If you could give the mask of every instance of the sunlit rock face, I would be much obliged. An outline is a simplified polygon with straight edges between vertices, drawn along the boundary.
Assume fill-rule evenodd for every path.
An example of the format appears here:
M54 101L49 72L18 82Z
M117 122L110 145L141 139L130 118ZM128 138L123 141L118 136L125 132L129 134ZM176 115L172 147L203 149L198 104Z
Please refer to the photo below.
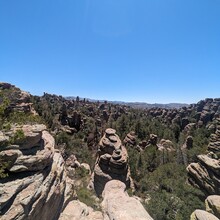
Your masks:
M195 210L191 215L191 216L190 220L219 220L220 216L220 196L218 195L211 195L210 197L209 195L205 201L206 211L202 210Z
M122 143L115 130L110 128L107 128L104 135L101 139L99 143L97 155L97 158L94 170L91 180L90 187L94 188L94 189L99 197L101 195L106 183L111 180L114 179L124 182L127 187L130 187L131 183L130 170L129 171L128 160L128 156L126 148L122 145Z
M153 220L151 217L144 208L138 199L133 197L129 197L129 196L126 191L126 187L124 183L118 180L112 180L107 183L106 184L104 190L102 194L103 199L102 206L104 218L106 220L133 220L135 219L140 220Z
M57 219L64 206L71 197L71 192L73 192L72 185L68 183L68 178L67 178L64 166L64 161L60 153L54 149L55 142L53 137L45 129L47 128L43 125L36 124L34 125L12 126L10 131L1 133L0 144L1 144L0 153L0 158L2 162L6 163L7 170L10 170L8 177L0 180L0 220L30 220ZM17 139L13 138L15 134L18 134L18 130L20 133L20 138L18 135ZM9 140L14 140L12 145Z

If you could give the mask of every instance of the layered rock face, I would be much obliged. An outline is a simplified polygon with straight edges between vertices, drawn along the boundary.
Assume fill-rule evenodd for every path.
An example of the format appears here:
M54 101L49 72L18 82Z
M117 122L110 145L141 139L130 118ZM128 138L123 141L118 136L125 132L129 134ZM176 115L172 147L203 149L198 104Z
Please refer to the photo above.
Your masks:
M1 132L0 139L0 158L1 162L6 163L6 167L9 172L8 178L0 179L0 220L23 220L43 220L41 219L50 220L57 219L61 211L71 197L72 185L67 182L63 159L59 152L54 151L54 139L45 129L45 125L25 125L21 126L13 126L9 132Z
M125 183L127 187L130 187L131 181L130 172L128 164L128 156L126 148L122 145L121 141L116 133L115 129L107 128L104 135L101 139L99 144L99 148L97 154L98 154L95 166L90 185L90 187L94 188L98 196L100 196L101 195L106 183L111 180L114 179L119 180Z
M208 148L210 152L206 155L201 155L197 156L199 162L197 163L191 163L187 168L187 170L189 174L189 181L194 185L198 186L202 189L209 195L216 194L220 194L220 159L219 154L220 130L220 125L218 125L217 128L216 133L211 136L210 141ZM220 123L220 119L218 119L218 123Z
M191 218L191 220L219 220L220 216L220 196L216 195L211 195L213 196L208 196L205 202L206 207L206 211L202 210L196 210L192 213Z
M120 181L116 180L112 180L107 183L106 182L105 188L102 194L103 200L102 204L102 208L104 213L104 219L107 220L135 220L133 219L140 220L153 220L141 204L140 201L135 198L131 197L129 197L126 191L126 187L124 183Z

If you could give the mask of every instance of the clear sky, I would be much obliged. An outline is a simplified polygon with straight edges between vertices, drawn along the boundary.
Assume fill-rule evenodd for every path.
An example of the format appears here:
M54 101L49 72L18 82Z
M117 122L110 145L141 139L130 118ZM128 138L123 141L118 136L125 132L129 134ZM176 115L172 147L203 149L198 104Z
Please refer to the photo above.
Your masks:
M159 103L180 102L189 103L196 102L207 97L220 97L220 0L0 0L0 81L6 81L34 94L41 95L45 92L69 96L76 96L109 100L130 101L143 101L151 103Z

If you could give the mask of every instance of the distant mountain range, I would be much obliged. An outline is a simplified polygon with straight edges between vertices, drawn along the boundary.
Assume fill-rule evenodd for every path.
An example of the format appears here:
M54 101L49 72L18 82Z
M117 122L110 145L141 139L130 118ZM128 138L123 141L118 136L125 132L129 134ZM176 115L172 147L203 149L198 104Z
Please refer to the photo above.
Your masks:
M143 102L131 102L117 101L99 100L87 98L85 98L87 100L91 102L98 102L98 101L102 103L103 102L107 101L109 103L124 105L131 106L129 107L141 109L148 108L156 108L154 107L161 108L171 109L175 108L179 109L180 108L189 106L189 104L183 103L171 103L163 104L157 103L151 104ZM77 98L74 96L69 96L64 98L70 100L74 100ZM80 101L81 100L85 99L83 98L79 97Z

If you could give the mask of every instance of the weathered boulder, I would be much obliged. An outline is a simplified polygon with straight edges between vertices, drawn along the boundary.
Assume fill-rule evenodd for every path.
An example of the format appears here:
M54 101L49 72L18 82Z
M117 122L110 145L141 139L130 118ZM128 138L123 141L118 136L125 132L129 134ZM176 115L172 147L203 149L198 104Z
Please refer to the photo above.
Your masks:
M90 207L89 207L83 203L77 200L74 200L70 202L69 203L60 215L59 220L104 220L103 217L102 213L99 211L95 211Z
M104 190L102 194L103 200L102 204L102 208L105 220L135 220L133 219L140 220L153 220L151 217L144 208L138 199L131 197L129 197L126 191L126 187L124 183L118 180L112 180L107 183L106 184Z
M0 158L2 162L7 162L7 168L10 172L33 171L41 170L50 164L51 164L54 152L54 145L55 145L53 137L46 131L42 131L46 128L44 125L24 125L20 127L13 127L10 131L5 133L10 141L10 138L15 136L17 131L22 131L22 137L17 139L16 140L12 139L15 144L6 143L9 145L2 146L0 152Z
M0 144L1 146L1 150L10 149L18 149L22 150L25 149L29 149L35 146L38 146L42 143L40 143L42 135L42 133L46 128L46 126L42 124L29 125L20 125L22 126L15 124L17 125L11 125L11 127L9 131L7 131L1 132L1 136L8 140L8 142L4 143L1 142Z
M220 196L218 195L210 195L212 196L208 196L205 202L206 206L206 211L207 211L213 214L217 217L220 218Z
M189 176L189 182L193 185L198 186L208 194L219 194L220 192L219 186L220 184L220 180L218 176L208 167L205 166L200 163L191 163L187 168L187 169Z
M190 220L219 220L220 214L220 196L216 195L211 195L213 196L208 196L206 200L205 201L206 207L206 211L200 210L195 210L191 215L191 216Z
M163 139L161 139L159 143L157 145L159 151L165 151L163 150L170 152L171 152L175 151L173 142L169 140Z
M190 220L220 220L212 214L208 212L201 210L195 210L192 214L190 218Z

